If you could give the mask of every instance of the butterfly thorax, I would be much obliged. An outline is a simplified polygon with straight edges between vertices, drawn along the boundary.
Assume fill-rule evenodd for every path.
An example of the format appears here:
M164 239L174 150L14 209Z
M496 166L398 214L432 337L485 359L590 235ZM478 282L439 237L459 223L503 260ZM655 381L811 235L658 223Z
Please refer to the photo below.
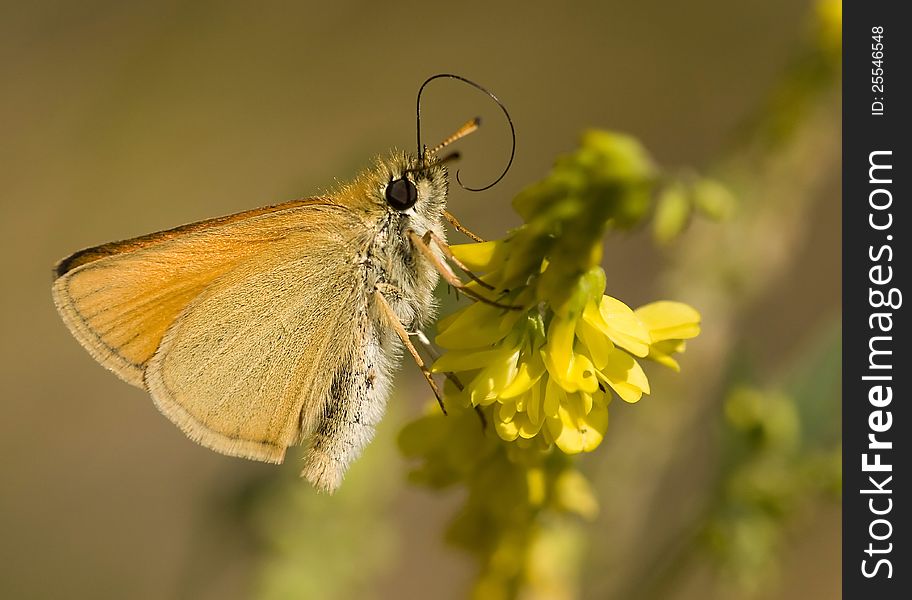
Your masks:
M388 300L402 323L411 331L427 325L433 319L435 306L433 292L439 278L437 271L427 258L420 253L408 236L409 230L421 237L430 231L441 240L445 240L443 217L447 195L448 179L446 168L442 165L432 164L419 169L416 158L400 153L395 153L388 158L379 160L374 168L365 172L352 183L340 190L339 197L363 216L366 226L359 244L359 254L355 260L360 266L365 285L362 289L368 292L379 290ZM414 205L404 210L399 210L390 205L386 198L386 189L391 183L405 178L415 186L417 197ZM433 248L434 253L440 256L439 249Z

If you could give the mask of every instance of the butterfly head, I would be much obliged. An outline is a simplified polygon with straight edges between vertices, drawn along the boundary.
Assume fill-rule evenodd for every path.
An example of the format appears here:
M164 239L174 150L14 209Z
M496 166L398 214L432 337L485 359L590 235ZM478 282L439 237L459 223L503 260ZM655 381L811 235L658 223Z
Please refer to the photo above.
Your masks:
M394 215L439 221L445 208L448 189L448 172L444 161L439 160L436 154L426 154L423 159L404 153L393 153L389 158L380 160L375 171L377 176L375 201L383 206L385 210Z

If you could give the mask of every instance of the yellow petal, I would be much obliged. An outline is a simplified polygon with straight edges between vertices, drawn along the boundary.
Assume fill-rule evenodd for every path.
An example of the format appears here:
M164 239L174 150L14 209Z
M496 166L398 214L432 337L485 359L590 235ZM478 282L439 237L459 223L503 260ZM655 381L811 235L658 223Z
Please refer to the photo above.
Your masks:
M592 411L593 403L593 397L591 394L581 391L577 393L581 399L583 407L583 411L587 414Z
M641 398L643 394L642 390L625 382L610 382L609 380L608 384L625 402L632 403L638 402Z
M685 348L685 342L681 340L666 340L652 344L650 347L650 352L647 358L671 369L676 372L680 372L680 367L676 360L671 355L675 353L683 352Z
M508 332L501 329L504 316L504 310L481 302L477 302L438 322L438 334L435 339L437 344L448 349L466 349L481 348L492 345L505 337ZM507 315L510 319L517 319L522 315L517 311L508 311L517 314Z
M684 303L668 301L657 301L638 308L635 312L648 329L653 342L672 339L691 339L700 333L700 324L701 317L698 311Z
M543 420L542 413L543 392L544 382L547 378L543 378L529 389L529 393L525 398L525 403L526 413L530 421L533 425L540 426Z
M608 424L608 408L600 404L594 404L591 411L587 416L582 409L582 401L576 394L577 398L568 398L568 402L561 405L558 417L547 419L548 430L554 438L554 442L564 453L573 454L594 450L601 443Z
M544 421L540 419L537 423L533 423L531 419L524 413L517 413L513 422L517 425L520 438L526 439L530 439L536 436L541 430Z
M469 371L479 369L489 365L493 362L502 362L505 358L518 351L518 349L502 346L487 350L452 350L446 352L434 362L430 369L433 372L446 372Z
M690 339L699 335L701 331L700 324L691 323L685 324L670 328L654 330L650 330L654 342L675 339Z
M571 431L559 417L545 419L545 431L550 434L550 438L559 446L562 451L569 454L574 454L579 453L581 449L574 449L571 445L574 438ZM559 444L557 440L561 440Z
M614 343L635 355L642 357L648 355L648 346L651 341L649 330L626 304L612 297L603 295L599 307L599 312L607 328L606 333Z
M591 393L598 389L598 382L595 368L590 360L585 355L574 353L570 365L569 373L561 373L561 369L555 365L548 355L543 353L543 358L552 377L563 390L569 393L580 391Z
M489 242L472 243L455 245L449 246L456 257L471 270L484 273L492 271L502 265L507 254L506 249L506 243L499 241L487 241Z
M566 394L559 384L551 376L546 383L545 394L543 405L543 413L545 417L557 417L560 405L566 398Z
M541 377L545 371L545 366L540 353L536 348L521 354L517 373L513 381L500 392L500 398L505 399L513 398L522 395L530 389Z
M551 425L547 424L541 428L540 435L535 439L540 439L545 444L548 449L553 445L554 441L554 436L551 431ZM557 419L558 426L560 422L559 419Z
M555 316L548 330L548 341L541 351L542 359L550 375L567 393L582 390L592 393L598 386L592 362L584 355L574 352L574 344L576 324L576 319L562 318Z
M599 405L593 405L591 412L583 417L581 421L585 428L580 427L580 433L583 438L583 451L588 452L592 451L600 445L603 439L608 426L609 418L607 407Z
M519 429L515 421L506 422L499 419L495 419L494 426L499 437L505 441L509 442L515 440L519 434Z
M589 358L584 355L578 353L574 355L573 366L573 370L571 376L576 391L591 393L595 392L598 388L598 381L595 372L595 368Z
M563 380L567 380L571 377L573 356L573 345L575 333L575 321L571 319L566 319L555 316L548 329L547 342L542 349L542 357L551 376Z
M485 406L491 404L497 397L500 391L508 385L515 376L517 371L516 364L519 354L519 350L517 347L514 352L503 359L492 363L479 372L466 389L472 404Z
M650 390L648 380L640 365L628 354L619 350L615 350L603 369L600 369L598 373L619 396L624 400L631 403L639 400L644 393L648 394Z
M604 296L597 305L593 300L587 304L583 312L583 319L587 325L619 346L638 356L645 356L648 352L648 344L651 340L648 331L627 306L621 302L608 296ZM596 341L593 336L587 336L587 340Z
M652 344L651 348L654 348L666 354L684 353L686 346L686 341L679 339L670 339L657 342Z
M515 403L511 401L512 402L500 403L498 404L497 413L498 418L505 423L511 422L516 414L516 407Z
M510 399L514 401L516 406L516 410L523 413L526 409L527 400L531 395L531 387L526 392L515 397Z
M594 326L584 317L577 322L576 333L588 351L590 357L594 365L597 369L601 369L609 359L609 355L615 348L609 337L602 331Z

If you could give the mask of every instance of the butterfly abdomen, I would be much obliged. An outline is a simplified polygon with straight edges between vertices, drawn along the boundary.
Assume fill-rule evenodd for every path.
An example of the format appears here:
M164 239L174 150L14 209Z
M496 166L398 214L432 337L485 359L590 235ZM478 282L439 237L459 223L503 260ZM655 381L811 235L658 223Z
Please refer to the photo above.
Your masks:
M358 332L359 342L353 346L353 351L334 374L322 415L314 426L305 454L302 475L322 491L333 492L341 483L344 474L351 462L356 459L373 437L376 427L384 415L393 370L397 362L396 350L392 347L383 330L371 320L366 305L359 315Z

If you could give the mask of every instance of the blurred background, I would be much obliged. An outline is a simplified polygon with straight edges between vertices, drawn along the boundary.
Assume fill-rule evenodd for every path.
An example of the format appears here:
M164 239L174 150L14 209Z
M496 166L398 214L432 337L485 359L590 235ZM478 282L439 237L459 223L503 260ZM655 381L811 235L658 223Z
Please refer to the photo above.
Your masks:
M418 371L406 364L377 437L335 498L317 496L297 477L297 458L280 468L224 457L195 445L158 413L148 396L101 369L67 332L50 301L51 268L58 259L81 248L321 192L353 176L388 148L415 148L414 97L422 80L437 72L456 72L493 89L508 107L518 132L515 165L503 183L483 194L452 188L449 209L482 237L498 238L520 222L508 202L520 189L544 175L557 155L572 150L584 128L621 130L639 139L664 168L708 173L729 186L742 207L729 222L698 221L673 242L657 245L652 228L609 238L605 258L609 293L634 306L666 296L692 303L704 314L703 332L682 359L682 375L657 379L651 396L633 406L612 405L612 422L603 446L582 461L602 505L598 518L586 524L574 595L586 598L839 597L840 555L838 486L827 473L838 467L839 406L840 218L838 3L770 1L586 2L561 10L553 3L226 2L4 2L0 12L0 201L3 253L0 452L4 458L0 518L0 595L9 598L382 598L465 597L476 571L470 558L444 544L441 533L462 499L458 491L441 495L408 486L395 434L422 411L430 396ZM482 185L499 173L509 153L508 129L493 106L473 90L445 80L428 87L423 106L425 141L431 145L476 113L484 116L483 130L461 142L463 181ZM758 432L772 439L788 438L780 450L743 451ZM445 313L454 304L441 288Z

